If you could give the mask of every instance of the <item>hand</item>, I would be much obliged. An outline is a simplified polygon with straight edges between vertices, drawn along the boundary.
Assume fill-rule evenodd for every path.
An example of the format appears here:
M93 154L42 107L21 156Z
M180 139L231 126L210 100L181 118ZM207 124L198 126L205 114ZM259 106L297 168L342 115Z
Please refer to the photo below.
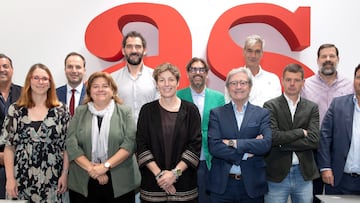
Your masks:
M229 143L231 139L223 139L222 141L225 145L229 146ZM236 139L232 139L232 140L234 144L234 148L238 148L236 147L237 145L237 140Z
M174 195L176 192L176 187L175 189L174 185L169 185L171 186L167 186L163 188L162 189L168 194Z
M257 135L255 139L263 139L263 135L262 134L258 134L260 135ZM248 158L250 158L254 156L254 154L250 153L248 153Z
M6 193L7 193L9 197L13 198L17 198L18 196L18 188L17 183L15 179L16 178L10 178L12 179L7 179L6 184Z
M167 170L164 170L164 172L162 176L157 180L157 182L160 188L162 188L166 191L167 188L171 189L169 190L172 191L171 188L169 188L172 185L176 182L176 178L175 174L171 171Z
M262 134L258 134L260 135L257 135L255 139L263 139L263 135Z
M303 129L304 135L306 138L308 134L307 130Z
M323 170L325 171L321 171L321 173L322 181L327 184L331 184L329 185L334 186L334 178L332 170Z
M105 174L103 175L101 175L97 177L97 179L100 185L104 185L107 184L109 179L107 175Z
M100 175L104 175L107 171L108 169L102 164L97 163L93 163L93 165L88 171L89 176L94 179L97 179Z
M63 172L58 181L57 189L57 193L60 194L64 194L62 193L66 192L67 188L67 180L68 174Z

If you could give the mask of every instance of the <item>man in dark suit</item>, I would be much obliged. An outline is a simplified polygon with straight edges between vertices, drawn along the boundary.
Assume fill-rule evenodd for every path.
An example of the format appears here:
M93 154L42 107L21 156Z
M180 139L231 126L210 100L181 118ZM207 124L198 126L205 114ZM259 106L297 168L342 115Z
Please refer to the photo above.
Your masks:
M321 129L320 147L318 151L318 165L321 172L322 179L325 184L325 194L353 194L360 195L360 124L360 63L355 69L353 86L356 93L334 98L324 118Z
M74 91L74 109L80 104L81 104L85 96L86 92L86 88L83 82L83 78L86 70L85 67L86 64L85 59L81 54L75 52L71 52L66 56L65 61L65 73L67 80L67 84L57 88L56 91L59 100L65 104L70 108L71 98ZM71 114L72 113L70 109Z
M12 61L9 57L4 54L0 54L0 126L2 130L4 120L7 114L8 108L12 103L16 102L20 95L21 91L21 87L12 83L13 69ZM0 199L5 199L5 187L6 181L3 156L4 144L0 143ZM1 131L0 134L1 136Z
M238 68L229 72L226 81L226 86L231 102L223 106L211 110L208 130L209 148L210 152L213 157L212 162L212 166L209 173L209 184L208 189L210 193L210 203L232 202L251 203L259 203L263 202L263 196L267 191L264 155L270 150L271 144L271 130L269 122L270 116L268 111L260 107L253 105L248 102L250 91L253 84L251 72L245 68Z
M302 67L297 64L288 64L283 71L282 82L284 90L283 95L268 101L264 104L264 108L268 109L271 113L272 143L272 147L270 152L265 158L267 165L266 169L269 191L265 196L265 203L286 203L290 194L292 202L307 203L312 203L313 195L313 191L312 180L320 176L314 158L313 150L317 149L319 141L319 113L317 104L300 97L300 92L304 84L304 72Z

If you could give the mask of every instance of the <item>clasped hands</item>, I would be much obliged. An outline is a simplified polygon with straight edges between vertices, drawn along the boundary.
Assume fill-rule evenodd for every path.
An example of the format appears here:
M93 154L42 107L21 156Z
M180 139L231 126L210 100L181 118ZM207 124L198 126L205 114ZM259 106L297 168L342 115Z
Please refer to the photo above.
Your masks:
M176 192L176 190L173 184L176 182L176 178L175 174L171 171L167 170L164 170L162 176L157 179L157 183L161 189L162 188L167 194L175 194Z
M92 163L92 165L87 171L90 177L97 180L98 181L100 185L104 185L108 183L109 178L106 174L106 173L108 170L103 164L99 163Z

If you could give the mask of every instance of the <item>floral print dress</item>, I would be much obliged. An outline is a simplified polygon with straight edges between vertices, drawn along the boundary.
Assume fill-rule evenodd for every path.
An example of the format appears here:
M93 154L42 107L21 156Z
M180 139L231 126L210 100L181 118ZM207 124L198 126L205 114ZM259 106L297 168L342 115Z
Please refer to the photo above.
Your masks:
M65 149L65 142L68 123L70 116L64 105L56 107L50 108L46 117L41 123L37 131L34 124L29 117L27 108L12 104L9 108L8 114L4 122L4 127L2 131L2 137L5 141L7 146L11 146L15 147L14 160L15 178L18 184L18 199L26 199L30 202L62 202L62 195L57 195L57 186L58 180L61 175L63 166L63 152Z

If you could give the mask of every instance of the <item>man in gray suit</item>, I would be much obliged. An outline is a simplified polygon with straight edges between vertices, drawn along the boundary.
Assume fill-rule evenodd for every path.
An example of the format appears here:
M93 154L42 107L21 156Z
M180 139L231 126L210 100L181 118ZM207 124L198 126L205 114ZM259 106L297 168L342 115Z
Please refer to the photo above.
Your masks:
M308 203L312 203L313 195L312 180L320 176L317 168L312 150L317 149L319 142L319 113L317 104L300 97L300 92L304 84L304 72L302 67L297 64L290 64L285 67L283 73L282 82L284 90L282 95L269 101L264 104L264 108L268 109L271 113L272 143L272 148L269 154L265 158L267 165L266 169L269 191L265 196L265 203L286 203L290 194L292 202Z

